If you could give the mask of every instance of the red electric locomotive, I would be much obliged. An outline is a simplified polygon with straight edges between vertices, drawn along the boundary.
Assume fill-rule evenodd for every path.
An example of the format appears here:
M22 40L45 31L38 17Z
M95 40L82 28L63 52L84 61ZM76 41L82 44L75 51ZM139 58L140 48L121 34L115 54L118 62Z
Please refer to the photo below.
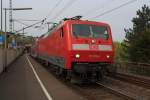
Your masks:
M46 34L42 36L37 40L36 44L33 49L34 53L33 54L34 56L39 58L52 64L57 66L57 73L65 75L66 77L70 79L74 77L80 77L81 79L88 80L94 82L100 79L102 79L101 78L106 67L108 65L112 64L114 59L114 50L113 46L111 30L109 25L105 23L89 21L86 21L80 20L80 16L79 16L68 19L64 19L61 23L54 27Z

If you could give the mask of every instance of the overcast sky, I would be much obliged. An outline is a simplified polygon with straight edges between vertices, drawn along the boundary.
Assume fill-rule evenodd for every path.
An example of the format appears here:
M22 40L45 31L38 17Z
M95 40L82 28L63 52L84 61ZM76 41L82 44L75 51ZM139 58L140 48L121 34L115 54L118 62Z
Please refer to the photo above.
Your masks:
M82 18L86 19L101 22L105 22L109 24L111 26L113 34L113 39L116 41L122 41L124 38L124 28L127 28L132 27L132 23L131 22L132 18L136 16L136 11L142 7L145 3L148 6L150 6L150 0L138 0L119 9L112 12L96 18L92 18L104 12L105 12L123 4L132 0L12 0L13 2L13 8L31 7L34 9L30 11L14 11L13 14L13 18L18 20L28 25L29 25L36 22L30 22L22 21L19 19L41 20L48 16L46 21L51 22L57 22L65 17L72 17L77 15L81 15L85 17ZM25 31L27 34L28 35L39 36L47 31L47 25L43 25L42 28L30 28L25 30ZM26 26L15 21L15 30L18 30ZM9 0L3 0L4 4L4 7L9 7ZM60 1L59 5L52 11L52 8ZM65 5L69 3L69 5Z

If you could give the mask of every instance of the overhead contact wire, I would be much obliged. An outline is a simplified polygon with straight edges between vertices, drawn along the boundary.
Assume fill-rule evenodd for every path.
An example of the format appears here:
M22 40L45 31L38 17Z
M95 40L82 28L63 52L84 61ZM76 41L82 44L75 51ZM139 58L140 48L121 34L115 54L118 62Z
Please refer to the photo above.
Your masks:
M130 4L135 2L136 1L138 0L132 0L130 1L125 3L121 5L119 5L119 6L112 9L104 12L94 17L88 18L91 19L98 18L99 17L107 14L119 9Z
M100 7L102 6L98 7L100 6L96 6L96 8L91 9L83 14L85 16L91 15L93 13L103 8L104 8L104 6ZM112 3L112 2L116 0L112 0L111 2L109 1L107 5L108 8L108 5ZM108 2L103 2L106 3Z
M43 19L40 27L41 27L50 15L50 14L54 13L53 12L59 5L63 0L58 0L58 1L55 6L51 9L47 16Z
M57 19L59 16L57 16L61 14L74 3L78 0L71 0L58 12L51 20Z

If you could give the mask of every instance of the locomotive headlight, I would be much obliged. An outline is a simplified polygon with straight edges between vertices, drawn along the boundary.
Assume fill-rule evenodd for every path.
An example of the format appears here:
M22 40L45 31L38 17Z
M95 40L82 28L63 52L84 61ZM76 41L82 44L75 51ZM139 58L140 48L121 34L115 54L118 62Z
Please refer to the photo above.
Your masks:
M96 43L96 40L92 40L92 43Z
M107 57L108 60L110 57L110 55L105 56Z
M75 58L80 58L80 56L81 55L77 54L76 53Z

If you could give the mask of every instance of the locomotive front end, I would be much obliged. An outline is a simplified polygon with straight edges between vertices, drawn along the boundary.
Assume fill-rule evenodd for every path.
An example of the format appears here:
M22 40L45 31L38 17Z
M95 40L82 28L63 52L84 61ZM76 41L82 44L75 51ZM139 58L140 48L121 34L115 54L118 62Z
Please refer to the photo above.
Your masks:
M114 55L114 51L112 39L111 30L109 25L104 23L93 22L85 21L79 21L77 22L72 22L71 29L71 33L72 37L71 42L71 51L70 58L73 71L75 73L81 76L84 76L85 79L93 80L94 81L101 79L104 73L107 69L106 66L107 66L113 63Z

